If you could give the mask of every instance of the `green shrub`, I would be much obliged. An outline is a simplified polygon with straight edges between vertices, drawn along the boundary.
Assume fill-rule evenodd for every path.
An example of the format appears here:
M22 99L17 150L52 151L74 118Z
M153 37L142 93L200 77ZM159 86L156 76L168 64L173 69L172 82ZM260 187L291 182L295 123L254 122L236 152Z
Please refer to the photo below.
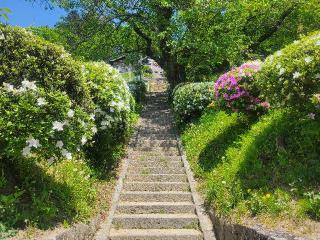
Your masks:
M70 98L78 104L86 108L91 108L91 99L83 78L81 72L80 64L73 60L71 56L59 46L50 43L22 28L13 27L0 25L0 33L4 36L0 41L0 86L4 82L14 85L15 87L20 86L23 80L35 81L37 85L42 87L47 91L57 90L66 92Z
M320 165L318 160L320 156L320 123L314 120L303 117L294 112L287 110L273 110L256 122L251 124L249 130L246 123L241 125L237 115L227 115L222 112L210 112L203 115L201 119L184 132L183 138L188 158L193 169L203 180L202 186L206 193L207 201L213 205L217 212L223 215L228 215L245 205L248 212L254 215L262 213L271 214L285 214L290 211L294 216L296 207L295 200L305 199L305 193L311 190L317 191L320 181ZM316 216L318 210L316 201L312 201L312 204L304 205L304 212L308 213L311 217Z
M83 73L89 87L91 95L96 107L95 110L95 115L91 117L95 120L97 128L95 130L94 144L87 151L94 162L104 168L106 168L105 164L112 164L113 154L117 154L119 146L123 143L127 136L132 124L132 117L135 105L135 103L128 86L125 80L120 76L119 72L109 65L102 62L92 62L83 64Z
M147 87L146 83L142 80L132 80L134 81L129 81L128 83L130 91L134 97L137 102L141 102L145 99L145 95L147 91Z
M67 221L83 220L89 217L93 210L93 205L96 197L95 180L91 177L93 173L90 169L83 161L75 160L64 160L49 166L44 161L36 162L31 159L21 159L15 162L9 161L1 164L1 170L5 171L5 176L8 180L4 188L6 192L0 194L0 201L1 205L0 212L5 217L2 222L6 229L19 228L29 225L36 226L43 229L53 226L58 222ZM19 179L14 188L9 186L12 182L12 178Z
M320 94L320 32L316 32L292 44L277 52L273 55L268 57L263 65L261 70L257 76L255 82L257 87L260 91L262 96L266 98L273 107L292 107L304 112L315 111L314 103L311 102L310 98L312 98L314 94ZM318 107L320 104L317 103Z
M23 81L23 85L19 88L15 88L11 85L4 83L4 87L0 87L0 145L2 150L0 156L7 158L35 157L47 159L50 163L59 158L66 158L70 159L86 142L92 138L92 130L94 123L90 120L89 115L71 101L67 95L57 91L49 92L37 87L33 82Z
M214 82L200 82L198 83L190 83L182 85L178 85L173 92L173 106L174 112L177 117L179 122L186 122L200 115L209 104L213 102L214 98Z

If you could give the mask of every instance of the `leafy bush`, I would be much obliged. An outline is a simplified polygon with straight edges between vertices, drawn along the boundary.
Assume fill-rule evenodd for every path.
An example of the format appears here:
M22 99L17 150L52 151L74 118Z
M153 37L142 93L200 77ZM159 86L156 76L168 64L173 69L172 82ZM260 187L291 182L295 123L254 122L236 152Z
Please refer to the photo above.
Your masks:
M320 32L316 32L292 44L291 44L267 58L255 80L256 85L260 91L262 96L266 98L271 104L274 107L292 107L304 112L316 110L315 105L319 107L319 103L313 102L310 99L315 95L320 93Z
M244 64L239 67L235 68L228 72L220 76L216 82L214 87L215 91L216 103L220 109L230 109L234 111L257 112L269 107L268 103L263 101L258 98L258 94L251 86L254 79L253 75L259 71L260 69L261 62L257 61L253 62L249 62Z
M95 104L95 114L91 116L95 121L97 127L93 130L96 134L94 140L94 144L86 151L93 157L91 157L98 165L103 164L103 168L107 164L112 163L112 155L115 150L125 139L131 126L132 120L132 116L135 104L134 100L129 90L129 88L125 80L120 76L119 72L109 65L102 62L92 62L83 64L83 73L89 87L93 101Z
M199 116L209 104L213 102L214 98L214 94L213 90L214 82L200 82L198 83L190 83L182 85L178 85L173 92L173 107L175 114L177 117L179 122L184 122L189 121L193 118Z
M80 64L73 60L71 56L61 47L50 43L22 28L13 27L0 25L0 35L4 36L0 40L0 86L4 82L14 85L15 87L20 86L23 80L36 81L38 85L42 87L47 91L57 90L66 92L70 98L78 104L90 110L92 104L90 96L81 73Z
M142 80L132 80L134 81L129 81L128 83L130 91L134 97L137 102L141 102L145 99L145 95L147 91L147 87L146 83Z
M320 165L318 160L320 156L319 142L320 136L320 123L288 110L273 110L256 122L248 129L247 120L241 120L239 113L227 114L223 112L208 112L202 116L200 120L185 131L182 136L188 158L197 176L202 178L202 187L206 193L207 199L219 214L226 215L239 211L245 206L246 212L254 215L263 213L271 215L276 214L297 214L295 200L306 200L305 194L311 190L317 191L320 180ZM318 209L318 203L313 196L309 204L302 205L302 210L312 217L316 216Z
M41 228L47 228L53 225L58 221L65 221L82 220L89 217L92 210L96 195L96 191L94 187L95 181L91 176L92 172L88 166L83 161L75 160L63 160L50 166L44 161L36 162L31 159L20 159L19 161L2 163L1 167L5 172L5 176L8 182L4 189L7 189L5 194L0 194L0 201L1 205L0 212L5 217L2 222L7 229L21 227L29 225L37 226ZM19 182L16 181L17 187L10 189L8 186L13 178L19 178Z
M44 158L51 162L59 158L66 158L71 159L72 155L76 154L78 149L86 143L87 139L91 139L93 134L92 130L94 123L90 120L89 115L71 101L67 95L57 91L50 92L36 86L35 82L31 82L24 80L20 88L15 88L11 85L6 83L0 89L0 145L2 150L0 156L8 158L35 157Z

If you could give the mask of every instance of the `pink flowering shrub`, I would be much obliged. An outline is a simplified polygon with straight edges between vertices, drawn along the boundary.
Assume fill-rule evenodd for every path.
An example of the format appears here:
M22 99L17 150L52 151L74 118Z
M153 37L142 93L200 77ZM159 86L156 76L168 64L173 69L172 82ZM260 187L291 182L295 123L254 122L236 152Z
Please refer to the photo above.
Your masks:
M226 109L230 109L235 111L258 112L269 108L269 104L259 99L257 91L252 88L251 82L254 81L253 75L259 71L261 67L261 63L262 62L258 61L251 62L245 63L239 67L235 68L219 77L215 84L215 89L216 104L221 108Z

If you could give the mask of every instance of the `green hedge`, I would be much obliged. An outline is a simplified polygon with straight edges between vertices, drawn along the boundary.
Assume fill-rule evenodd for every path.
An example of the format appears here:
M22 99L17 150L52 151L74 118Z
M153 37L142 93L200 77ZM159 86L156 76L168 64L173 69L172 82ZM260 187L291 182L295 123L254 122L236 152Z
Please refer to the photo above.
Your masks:
M92 98L95 105L95 113L94 117L96 125L96 133L93 144L86 150L95 165L105 169L114 163L114 152L124 143L125 139L129 132L132 124L135 102L129 90L129 88L126 82L121 76L118 71L113 68L109 65L103 62L91 62L83 64L83 72L91 93Z
M98 173L103 173L105 178L109 173L107 166L113 166L114 162L121 157L123 146L131 128L134 116L135 102L126 83L117 71L107 64L100 62L81 63L72 59L61 47L51 44L21 28L17 28L0 25L0 35L4 36L0 41L0 149L0 188L5 190L0 192L0 215L6 217L0 224L0 238L11 234L10 228L22 228L29 225L45 228L53 226L58 222L66 223L84 219L89 217L95 209Z
M145 82L146 81L140 80L132 80L134 81L129 81L128 83L130 91L136 100L137 102L141 102L145 99L145 95L147 91L147 86Z
M78 104L86 108L92 107L91 99L83 77L81 73L80 63L76 62L62 47L50 43L22 28L0 25L0 32L5 37L0 40L0 86L4 82L14 85L15 87L20 86L23 80L34 82L48 91L58 90L66 92L70 98Z
M311 98L316 94L320 94L320 32L316 32L301 39L268 57L263 65L254 82L260 91L263 98L270 102L271 106L276 107L292 107L304 112L311 111L315 111L315 104L320 105L320 97L315 98L316 102L311 102Z
M197 83L190 83L178 85L173 91L172 96L173 94L173 106L174 112L179 122L187 122L196 117L201 115L201 114L208 105L214 101L214 82L201 82Z

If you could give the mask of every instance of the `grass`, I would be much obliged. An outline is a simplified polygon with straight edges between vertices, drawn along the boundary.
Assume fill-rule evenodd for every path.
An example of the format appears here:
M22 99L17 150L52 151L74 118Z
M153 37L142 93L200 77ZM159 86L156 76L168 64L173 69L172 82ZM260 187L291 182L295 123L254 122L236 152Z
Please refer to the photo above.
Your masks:
M213 208L221 216L229 218L235 221L243 221L243 216L258 219L264 223L286 220L287 230L289 225L294 226L304 221L309 221L311 225L319 224L320 210L320 147L320 123L302 116L284 110L280 111L273 111L256 121L250 120L243 115L237 113L229 114L225 112L216 112L209 110L196 122L188 126L182 134L182 138L191 167L201 183L201 191L205 194L208 205Z

